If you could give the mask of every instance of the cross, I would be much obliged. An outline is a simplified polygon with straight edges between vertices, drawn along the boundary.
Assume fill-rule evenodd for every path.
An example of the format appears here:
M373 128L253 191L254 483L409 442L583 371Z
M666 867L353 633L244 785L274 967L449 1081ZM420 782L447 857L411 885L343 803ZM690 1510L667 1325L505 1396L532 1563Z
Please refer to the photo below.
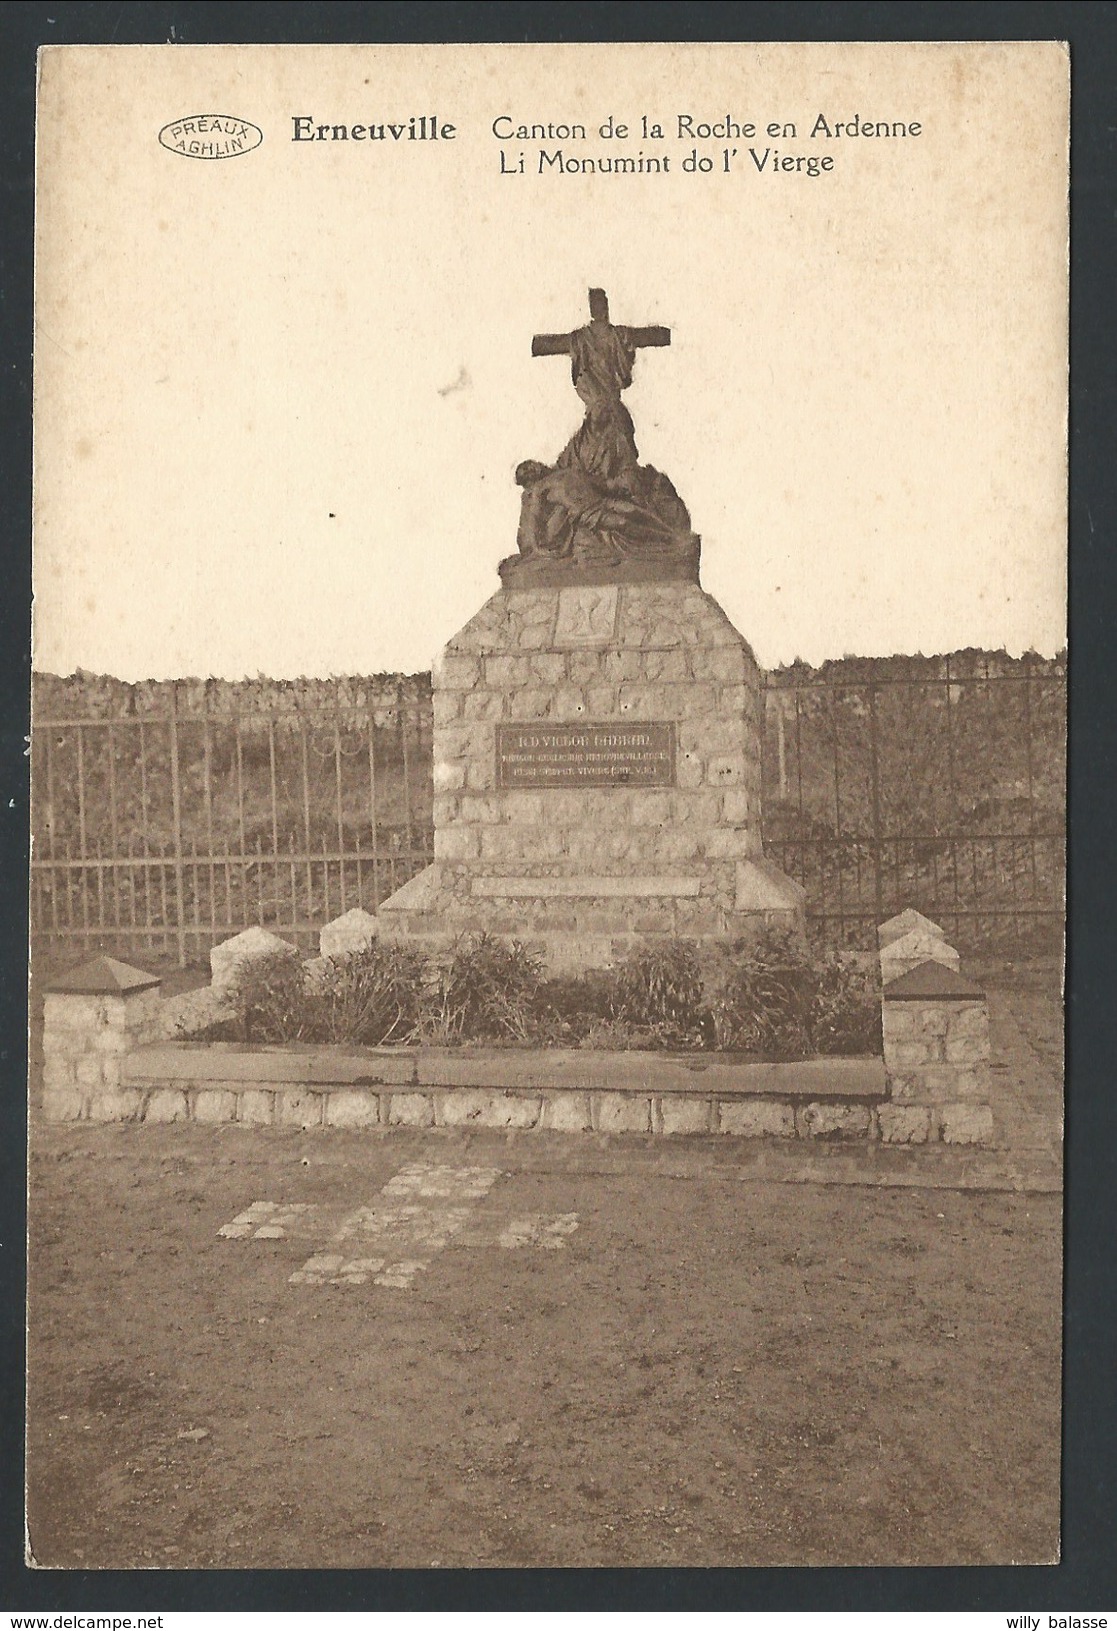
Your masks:
M288 1277L294 1285L374 1285L407 1291L446 1246L562 1249L579 1224L577 1214L504 1216L499 1209L487 1210L482 1203L503 1172L494 1168L456 1168L422 1161L402 1167L369 1204L352 1208L256 1201L217 1232L225 1239L299 1240L316 1245L315 1253Z
M671 329L661 326L648 326L639 328L626 328L624 332L630 345L636 348L669 346L671 341ZM532 338L532 356L569 355L571 343L571 333L561 334L539 334ZM592 288L588 291L590 316L593 323L609 324L609 312L607 295L604 290Z

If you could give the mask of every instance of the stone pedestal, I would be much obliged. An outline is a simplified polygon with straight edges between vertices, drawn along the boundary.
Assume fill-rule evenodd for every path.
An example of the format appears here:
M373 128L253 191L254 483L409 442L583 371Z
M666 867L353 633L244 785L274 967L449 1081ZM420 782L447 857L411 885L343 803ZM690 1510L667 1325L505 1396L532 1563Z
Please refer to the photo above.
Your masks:
M802 890L762 856L760 831L761 733L759 673L750 649L715 601L692 580L502 588L448 644L433 672L435 863L382 904L378 914L381 938L443 948L464 932L483 930L530 944L544 953L552 973L604 966L645 937L726 938L742 937L764 923L802 927Z

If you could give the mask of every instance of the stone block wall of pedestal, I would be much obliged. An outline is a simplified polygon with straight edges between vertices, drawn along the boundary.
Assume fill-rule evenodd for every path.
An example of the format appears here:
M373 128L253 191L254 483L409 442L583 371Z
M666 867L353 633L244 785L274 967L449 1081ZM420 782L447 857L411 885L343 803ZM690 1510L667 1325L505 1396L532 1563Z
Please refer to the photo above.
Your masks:
M556 971L609 963L643 936L732 937L762 923L802 926L802 890L763 858L760 829L761 749L761 677L751 650L716 602L693 582L500 590L450 642L433 669L435 866L379 907L380 935L443 945L470 928L538 943ZM503 785L498 758L500 733L518 727L539 737L550 726L650 726L674 735L674 765L661 784Z

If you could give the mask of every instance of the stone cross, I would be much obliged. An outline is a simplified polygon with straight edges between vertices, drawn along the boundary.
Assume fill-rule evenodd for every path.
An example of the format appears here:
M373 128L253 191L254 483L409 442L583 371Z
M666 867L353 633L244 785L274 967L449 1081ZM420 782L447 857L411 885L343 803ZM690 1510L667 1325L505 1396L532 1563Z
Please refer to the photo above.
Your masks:
M671 341L671 329L661 326L647 326L636 328L627 328L623 331L630 345L635 348L669 346ZM532 342L532 356L566 355L570 354L572 334L539 334L534 336ZM592 288L588 291L591 322L609 325L609 312L607 295L604 290Z
M485 1212L482 1202L503 1174L499 1168L453 1168L444 1164L420 1161L401 1168L369 1204L353 1208L257 1201L217 1231L225 1239L300 1240L316 1243L315 1253L288 1277L292 1285L376 1285L406 1291L448 1244L479 1247L563 1249L579 1223L578 1214L502 1216L496 1211Z

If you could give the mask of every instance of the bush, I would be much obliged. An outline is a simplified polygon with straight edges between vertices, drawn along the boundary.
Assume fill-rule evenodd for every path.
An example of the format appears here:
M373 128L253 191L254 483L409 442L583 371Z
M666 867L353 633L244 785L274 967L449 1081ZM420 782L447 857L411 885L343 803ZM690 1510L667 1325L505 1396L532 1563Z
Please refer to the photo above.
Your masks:
M439 967L425 1000L420 1022L421 1037L428 1042L530 1040L544 963L517 941L507 944L483 933L464 937L455 944L448 960Z
M805 1056L811 1052L810 1013L815 974L809 956L799 942L785 933L769 930L753 942L741 942L730 951L712 952L705 980L715 1047L784 1059Z
M230 995L236 1016L233 1028L241 1040L261 1043L305 1041L339 1044L379 1045L407 1039L415 1030L419 1017L424 961L417 953L390 946L374 946L329 961L313 972L296 959L282 954L262 959L246 968L231 988Z
M808 1029L814 1052L831 1055L879 1054L882 1050L880 995L877 963L870 956L846 952L833 952L817 962L808 1020Z
M754 941L706 949L681 939L638 946L617 968L573 977L543 979L543 960L516 941L508 944L481 933L462 938L446 957L428 962L419 952L382 944L319 965L310 972L296 958L281 955L252 964L231 990L235 1019L202 1035L261 1043L302 1041L373 1046L414 1041L443 1045L467 1042L631 1049L713 1049L780 1059L881 1052L879 996L871 960L849 952L817 955L784 933L769 930Z
M279 953L256 960L242 968L230 986L229 997L236 1018L226 1027L213 1027L208 1034L232 1032L236 1039L260 1043L312 1040L313 1016L307 1001L307 981L304 966L294 955Z
M335 1043L350 1043L376 1046L413 1037L420 1021L426 963L421 954L401 947L375 945L328 961L308 986L304 999L315 1015L313 1040Z
M610 1016L618 1025L649 1039L645 1044L664 1047L702 1047L707 1041L709 1014L704 1000L703 979L696 948L690 941L674 940L654 943L634 949L614 973Z

